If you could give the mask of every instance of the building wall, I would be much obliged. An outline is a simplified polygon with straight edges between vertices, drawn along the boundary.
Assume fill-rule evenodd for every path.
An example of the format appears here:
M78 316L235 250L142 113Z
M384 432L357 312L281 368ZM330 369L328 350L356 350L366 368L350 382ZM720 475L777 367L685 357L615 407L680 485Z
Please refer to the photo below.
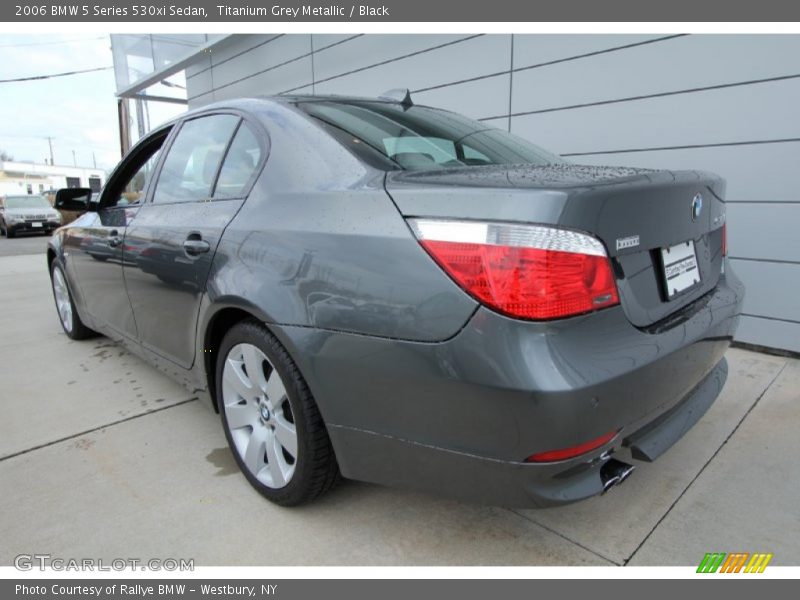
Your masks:
M79 187L90 187L90 179L100 179L101 185L105 183L105 174L103 170L91 168L41 164L29 162L6 161L0 163L0 195L17 194L27 194L27 185L31 185L31 194L38 194L44 191L69 187L68 178L79 182Z
M375 96L390 88L410 87L415 101L456 110L521 135L576 162L712 170L728 180L728 222L731 263L749 287L738 337L741 341L800 352L800 258L800 190L795 177L800 158L800 36L794 35L359 35L244 35L215 55L201 57L186 73L190 107L231 97L292 92Z
M39 194L52 188L51 187L49 179L41 178L30 178L8 177L0 172L0 196L13 195L24 195L28 193L28 186L30 186L31 194Z

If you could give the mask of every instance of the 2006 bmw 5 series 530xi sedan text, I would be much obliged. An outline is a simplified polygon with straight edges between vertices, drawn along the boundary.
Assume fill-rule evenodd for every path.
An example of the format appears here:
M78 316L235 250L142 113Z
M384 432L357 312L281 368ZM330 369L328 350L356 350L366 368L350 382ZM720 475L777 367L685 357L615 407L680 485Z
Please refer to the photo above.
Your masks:
M252 486L273 502L290 506L313 499L330 488L340 477L427 490L469 500L508 506L543 506L575 501L602 493L625 479L634 467L620 460L653 461L690 429L717 397L728 375L724 355L737 325L744 288L726 264L724 181L706 172L577 166L507 133L447 111L416 105L407 93L393 99L298 96L248 99L219 103L192 111L146 135L117 166L96 202L79 198L86 190L61 190L58 205L88 211L52 237L47 255L59 317L67 335L76 340L101 331L181 381L218 411L235 460Z

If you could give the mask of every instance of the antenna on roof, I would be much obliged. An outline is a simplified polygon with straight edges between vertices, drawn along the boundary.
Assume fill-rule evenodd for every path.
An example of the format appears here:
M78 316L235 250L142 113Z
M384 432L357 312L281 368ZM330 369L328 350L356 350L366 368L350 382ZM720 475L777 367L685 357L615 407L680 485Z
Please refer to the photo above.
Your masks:
M385 92L379 96L379 98L399 102L405 110L413 106L410 90L406 88L397 88Z

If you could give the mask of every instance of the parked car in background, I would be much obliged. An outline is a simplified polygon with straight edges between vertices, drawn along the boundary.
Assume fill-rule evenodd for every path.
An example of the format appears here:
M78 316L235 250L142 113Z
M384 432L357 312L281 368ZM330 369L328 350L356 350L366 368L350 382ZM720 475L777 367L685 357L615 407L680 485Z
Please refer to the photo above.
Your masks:
M711 173L576 165L503 131L447 111L415 105L407 93L398 100L295 96L221 102L192 111L146 135L115 168L97 202L74 199L89 190L64 192L63 204L88 211L51 238L47 252L58 316L66 334L76 340L101 331L183 383L218 411L234 458L251 485L270 500L287 506L311 500L330 488L339 476L434 491L464 499L508 506L543 506L575 501L608 491L631 475L629 460L654 461L698 421L719 394L728 374L724 354L736 330L744 289L726 261L724 181Z
M0 230L7 238L13 238L20 232L40 232L49 235L61 225L61 216L50 204L46 198L36 195L8 195L2 201L3 208L0 212Z

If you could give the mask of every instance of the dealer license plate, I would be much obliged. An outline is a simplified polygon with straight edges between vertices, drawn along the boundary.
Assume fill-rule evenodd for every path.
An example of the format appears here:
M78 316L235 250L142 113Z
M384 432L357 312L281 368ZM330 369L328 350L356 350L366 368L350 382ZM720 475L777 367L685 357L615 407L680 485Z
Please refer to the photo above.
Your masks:
M697 263L694 241L687 241L668 248L662 248L661 252L667 295L669 299L692 287L699 284L701 279Z
M40 228L44 225L40 222L34 222L29 224L35 228L39 227Z

